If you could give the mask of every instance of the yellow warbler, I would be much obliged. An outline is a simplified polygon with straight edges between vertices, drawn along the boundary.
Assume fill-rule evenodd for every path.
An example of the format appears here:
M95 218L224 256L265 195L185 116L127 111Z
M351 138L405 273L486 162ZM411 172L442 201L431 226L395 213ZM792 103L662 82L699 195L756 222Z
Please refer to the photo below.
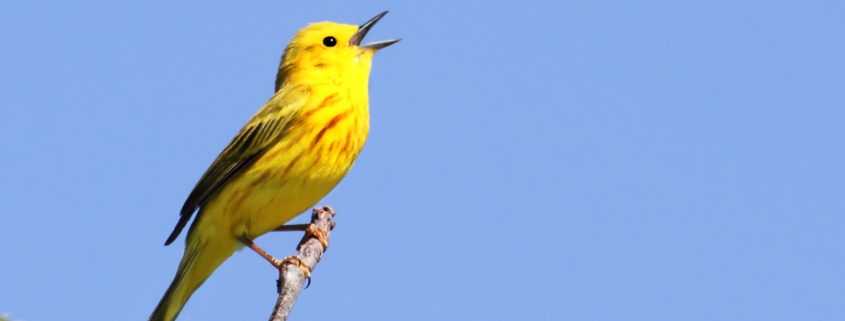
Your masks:
M150 321L170 321L175 319L190 296L212 273L215 269L244 244L261 254L278 267L283 262L269 256L254 244L252 240L282 225L314 205L339 183L349 170L365 143L369 127L368 82L372 57L376 51L395 43L396 39L361 45L361 41L373 25L385 15L385 11L360 26L325 22L311 24L298 32L284 51L276 81L276 92L240 131L209 167L188 197L181 211L180 219L165 244L171 244L197 210L197 216L188 232L184 254L173 281L150 317Z

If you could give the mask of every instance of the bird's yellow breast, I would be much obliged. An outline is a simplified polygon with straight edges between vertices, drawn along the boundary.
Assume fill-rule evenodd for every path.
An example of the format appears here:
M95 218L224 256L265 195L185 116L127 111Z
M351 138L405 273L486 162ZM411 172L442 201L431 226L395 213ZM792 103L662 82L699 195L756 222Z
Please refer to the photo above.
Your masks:
M210 216L229 221L215 226L228 226L230 230L219 233L232 233L236 237L243 235L255 238L283 224L314 205L334 188L346 174L364 145L369 129L369 117L366 97L362 100L347 96L344 92L327 90L323 93L315 92L303 109L296 114L282 139L256 160L250 168L235 178L212 199L203 211L216 212Z

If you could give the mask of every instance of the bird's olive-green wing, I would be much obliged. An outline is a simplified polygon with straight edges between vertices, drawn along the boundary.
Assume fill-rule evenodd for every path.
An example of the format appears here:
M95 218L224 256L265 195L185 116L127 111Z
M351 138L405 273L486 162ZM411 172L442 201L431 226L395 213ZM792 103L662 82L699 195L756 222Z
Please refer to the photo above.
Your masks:
M186 200L180 212L180 218L171 234L166 241L165 245L171 244L184 228L194 212L203 206L223 187L231 180L246 169L284 135L288 126L298 111L302 109L308 97L308 90L294 88L287 90L281 90L247 123L218 156L200 179Z

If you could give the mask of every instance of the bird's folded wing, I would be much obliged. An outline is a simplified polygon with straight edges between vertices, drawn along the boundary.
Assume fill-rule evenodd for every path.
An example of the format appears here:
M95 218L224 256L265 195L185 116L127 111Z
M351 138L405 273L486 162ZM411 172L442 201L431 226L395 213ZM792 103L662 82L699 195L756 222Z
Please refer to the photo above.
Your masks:
M200 179L185 202L180 213L180 219L164 245L169 245L175 240L186 225L195 211L202 206L229 181L247 168L266 151L282 138L295 115L302 109L309 97L309 91L305 88L292 87L278 91L240 131L229 144L218 156Z

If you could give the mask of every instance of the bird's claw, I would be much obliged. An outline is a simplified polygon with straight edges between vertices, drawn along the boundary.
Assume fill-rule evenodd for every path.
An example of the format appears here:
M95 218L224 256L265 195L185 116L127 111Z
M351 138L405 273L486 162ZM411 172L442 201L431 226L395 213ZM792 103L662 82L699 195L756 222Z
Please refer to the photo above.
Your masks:
M289 264L296 266L301 270L306 278L310 280L311 276L311 271L310 267L303 262L299 257L295 256L288 256L281 260L274 258L272 263L280 270L283 270L284 265Z
M314 224L309 224L305 231L307 234L312 236L320 242L323 247L324 253L328 249L329 245L328 236L328 231L325 229Z

